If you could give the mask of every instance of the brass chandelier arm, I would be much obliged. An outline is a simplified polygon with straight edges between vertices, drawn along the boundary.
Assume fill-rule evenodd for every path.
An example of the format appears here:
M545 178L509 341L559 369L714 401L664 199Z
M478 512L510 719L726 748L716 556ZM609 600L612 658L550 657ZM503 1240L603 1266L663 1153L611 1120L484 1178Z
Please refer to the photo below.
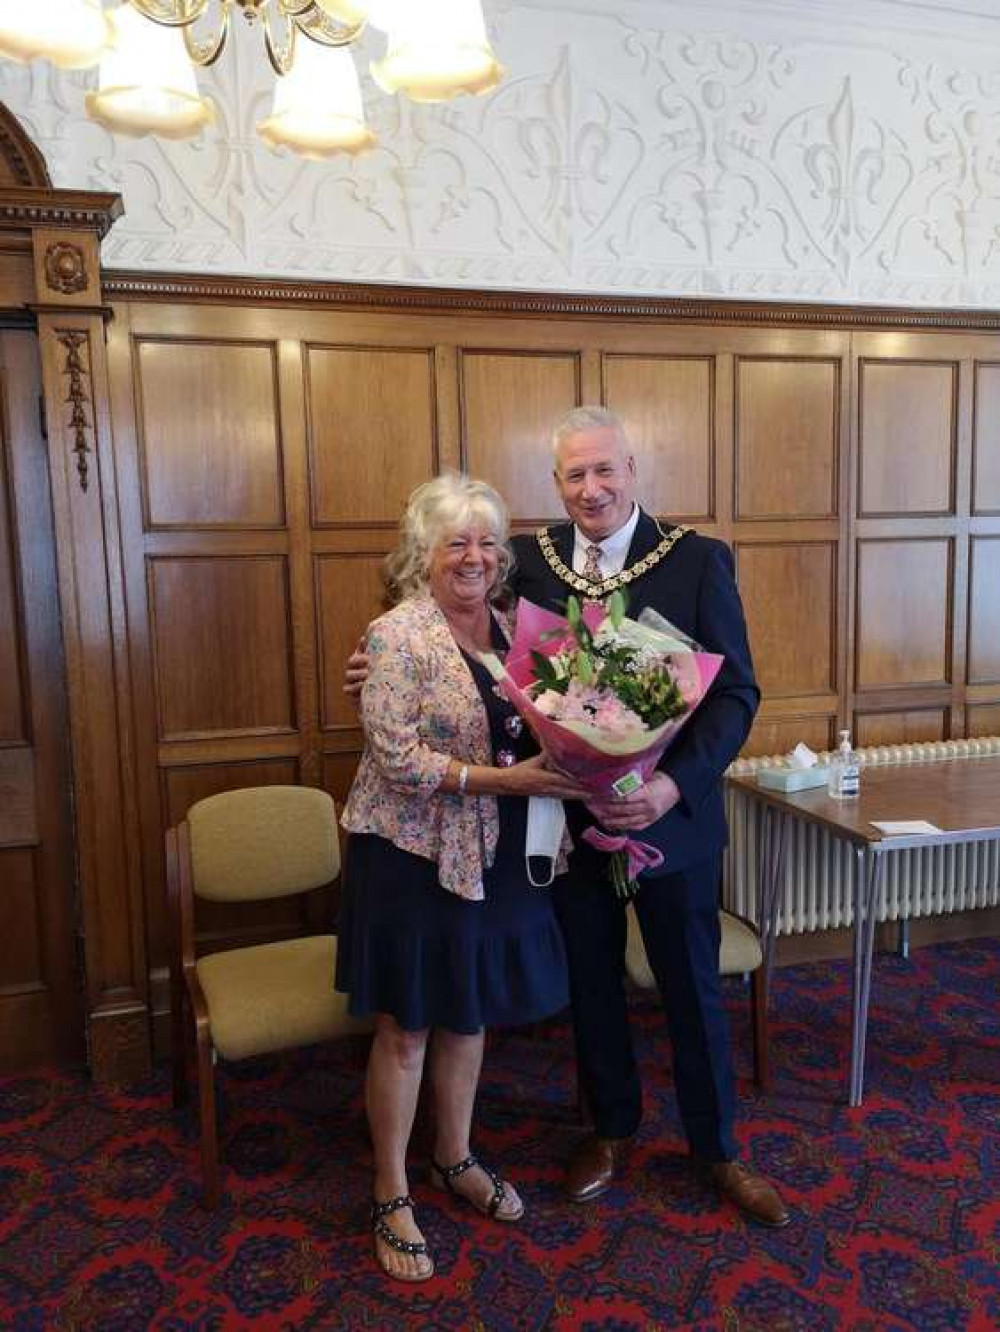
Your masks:
M193 63L202 68L210 67L220 58L226 46L230 28L232 0L220 0L221 10L218 28L214 34L206 38L200 38L195 34L193 23L184 27L183 34L186 50Z
M198 38L193 27L208 11L213 0L127 0L141 15L162 26L182 28L186 49L191 60L200 67L207 67L215 63L223 53L229 35L232 5L236 3L246 10L247 17L258 17L263 27L265 48L270 62L276 73L283 76L291 67L297 29L311 40L328 47L347 46L359 36L367 25L363 18L354 24L344 24L330 17L315 0L219 0L221 11L216 32L207 38ZM283 39L276 35L276 23L283 23L285 34Z
M285 13L282 5L279 10L279 15L285 26L286 38L282 44L275 36L272 23L272 16L267 6L262 10L261 15L266 53L275 73L283 77L290 70L294 54L297 22Z
M312 0L278 0L279 9L293 19L297 27L311 39L322 45L333 47L347 46L359 37L367 26L364 17L354 24L346 24L334 19Z
M128 0L128 3L144 17L163 26L188 28L207 12L211 0Z

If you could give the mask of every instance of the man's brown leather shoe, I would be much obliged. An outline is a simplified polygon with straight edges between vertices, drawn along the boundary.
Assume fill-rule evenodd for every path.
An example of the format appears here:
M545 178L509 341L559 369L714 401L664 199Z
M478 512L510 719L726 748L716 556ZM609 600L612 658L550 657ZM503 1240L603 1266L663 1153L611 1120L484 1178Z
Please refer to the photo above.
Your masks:
M580 1203L588 1202L606 1192L616 1175L623 1167L631 1149L632 1139L604 1139L591 1135L581 1142L575 1150L568 1165L564 1181L564 1193L569 1200Z
M780 1228L791 1222L791 1215L775 1188L762 1177L755 1174L740 1162L735 1161L706 1163L710 1178L722 1195L732 1202L752 1222L774 1228Z

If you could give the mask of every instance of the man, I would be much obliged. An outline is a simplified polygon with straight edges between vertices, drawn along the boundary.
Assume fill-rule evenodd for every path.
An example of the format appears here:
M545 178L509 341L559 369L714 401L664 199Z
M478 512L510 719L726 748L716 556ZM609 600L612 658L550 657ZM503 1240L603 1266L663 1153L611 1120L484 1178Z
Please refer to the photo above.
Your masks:
M633 1050L625 993L626 913L607 876L607 859L578 836L595 819L609 831L631 833L657 846L665 855L662 870L644 873L634 903L649 961L665 1004L679 1108L694 1161L750 1220L774 1227L786 1225L791 1216L774 1188L739 1162L733 1132L734 1084L719 973L718 890L726 836L721 776L745 740L759 701L730 551L724 544L678 527L665 530L638 506L636 465L620 419L602 407L581 407L569 413L553 432L554 481L571 521L515 539L514 592L541 605L562 612L569 595L602 601L621 586L633 616L649 606L725 661L713 686L643 787L631 795L567 808L575 846L568 872L554 884L555 904L567 946L577 1062L595 1129L578 1146L568 1165L564 1193L574 1202L587 1202L602 1195L624 1168L641 1118L641 1085ZM348 689L364 678L364 658L358 654L349 662Z
M724 660L719 676L645 785L631 796L590 803L590 811L607 830L638 835L664 852L663 870L644 873L634 902L648 957L665 1005L681 1119L694 1157L722 1192L752 1220L775 1227L791 1219L775 1189L738 1162L733 1130L734 1088L719 972L718 892L726 830L721 778L749 731L759 700L730 552L724 544L677 527L666 531L636 504L636 464L620 420L604 408L582 407L570 413L553 432L554 479L571 522L515 539L515 593L551 609L563 609L568 595L603 601L619 586L626 593L629 615L650 607ZM555 881L555 903L567 945L578 1068L595 1127L570 1160L565 1186L568 1198L581 1203L600 1196L624 1165L641 1116L641 1090L626 1008L624 959L627 929L625 909L607 879L606 857L581 841L579 834L592 820L581 806L568 807L575 846L568 874Z

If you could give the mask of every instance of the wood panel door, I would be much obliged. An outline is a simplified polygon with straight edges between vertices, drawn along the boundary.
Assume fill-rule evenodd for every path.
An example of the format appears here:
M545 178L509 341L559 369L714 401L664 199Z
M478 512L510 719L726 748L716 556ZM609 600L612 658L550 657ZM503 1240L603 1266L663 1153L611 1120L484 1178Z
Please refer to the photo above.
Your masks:
M47 458L40 418L40 369L35 335L25 331L0 331L0 938L0 1071L18 1070L44 1063L80 1060L84 1054L82 985L76 964L73 843L67 716Z

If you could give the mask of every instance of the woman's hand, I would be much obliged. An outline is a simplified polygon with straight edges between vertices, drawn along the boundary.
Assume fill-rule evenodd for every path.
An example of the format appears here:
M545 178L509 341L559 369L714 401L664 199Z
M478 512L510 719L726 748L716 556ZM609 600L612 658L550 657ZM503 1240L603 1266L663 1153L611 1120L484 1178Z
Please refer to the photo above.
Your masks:
M546 755L539 754L505 769L496 769L497 774L502 774L502 786L498 788L499 793L523 796L547 796L565 800L583 800L587 794L575 779L546 766Z

